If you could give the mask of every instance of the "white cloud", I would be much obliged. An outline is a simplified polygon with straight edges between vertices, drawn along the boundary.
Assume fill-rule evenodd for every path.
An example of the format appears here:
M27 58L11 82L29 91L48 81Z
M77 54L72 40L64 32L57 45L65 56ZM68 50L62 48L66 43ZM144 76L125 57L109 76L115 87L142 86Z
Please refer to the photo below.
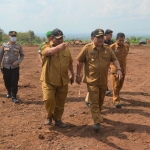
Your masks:
M131 28L135 28L135 23L137 28L140 28L141 20L145 22L144 28L147 28L150 23L150 10L149 8L150 4L150 0L90 0L48 0L14 0L16 1L8 0L1 0L0 6L0 10L1 28L7 31L13 28L18 31L22 31L33 30L39 33L44 32L50 29L56 28L56 27L60 28L66 32L79 33L84 32L88 32L98 27L107 28L112 28L117 31L123 29L129 30Z

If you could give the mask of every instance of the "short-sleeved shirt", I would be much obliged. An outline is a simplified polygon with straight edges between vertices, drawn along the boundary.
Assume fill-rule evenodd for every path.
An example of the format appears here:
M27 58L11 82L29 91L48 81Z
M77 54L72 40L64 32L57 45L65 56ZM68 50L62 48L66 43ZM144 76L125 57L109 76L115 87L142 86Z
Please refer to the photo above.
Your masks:
M80 62L84 62L85 64L85 77L83 82L89 84L89 85L98 86L96 85L105 86L103 87L107 86L107 80L108 70L110 63L111 62L115 62L113 61L117 60L117 59L114 53L109 47L104 44L100 50L97 49L94 43L90 43L90 44L85 45L79 54L78 53L77 60Z
M49 42L46 41L46 42L41 43L39 47L38 53L41 54L43 45L48 44L49 44ZM51 40L50 42L50 44L52 44Z
M114 43L112 40L107 40L109 41L104 40L104 43L108 45L110 45Z
M65 50L58 52L54 55L48 56L46 56L46 52L49 48L53 47L53 43L49 43L51 44L47 44L43 45L42 50L42 71L40 80L43 82L54 85L58 86L62 86L67 84L69 83L69 79L68 72L69 66L73 61L73 60L70 53L69 49L67 47Z
M119 62L123 73L126 73L126 62L127 56L129 52L129 48L128 44L124 43L124 45L122 46L120 46L116 43L115 43L110 46L110 47L113 51L118 59ZM112 73L116 73L117 71L116 67L112 64L110 65L111 71Z

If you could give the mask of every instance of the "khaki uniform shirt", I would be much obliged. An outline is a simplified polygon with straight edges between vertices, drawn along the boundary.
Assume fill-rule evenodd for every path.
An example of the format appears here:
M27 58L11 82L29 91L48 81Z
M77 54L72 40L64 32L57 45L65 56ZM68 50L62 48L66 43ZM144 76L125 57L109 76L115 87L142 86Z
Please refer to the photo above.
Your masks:
M51 47L53 47L53 43L51 43L43 45L42 50L42 71L40 80L43 82L58 86L62 86L67 84L69 83L69 79L68 72L69 66L73 61L73 60L70 53L69 49L67 48L64 50L59 52L54 55L50 56L46 56L45 54L47 50Z
M115 44L110 45L110 47L113 51L118 59L119 62L122 70L122 73L125 74L126 72L126 59L129 52L129 48L128 44L124 43L124 45L123 46L119 46L117 43L113 43ZM117 71L116 67L111 63L110 68L111 68L111 72L114 73L118 72Z
M13 66L13 63L16 62L19 64L20 64L24 57L24 54L22 50L22 46L21 45L17 43L15 44L10 44L9 42L7 43L3 43L1 48L0 49L0 65L2 62L2 65L4 68L11 69L9 68L13 69L19 67L19 65L17 66Z
M80 62L84 62L85 64L85 74L84 83L86 83L90 85L97 86L97 85L104 86L104 87L107 86L107 80L108 70L110 63L111 62L115 62L113 61L117 60L117 59L114 53L109 47L108 45L103 44L103 46L99 51L94 44L95 43L92 43L85 45L77 57L77 60Z

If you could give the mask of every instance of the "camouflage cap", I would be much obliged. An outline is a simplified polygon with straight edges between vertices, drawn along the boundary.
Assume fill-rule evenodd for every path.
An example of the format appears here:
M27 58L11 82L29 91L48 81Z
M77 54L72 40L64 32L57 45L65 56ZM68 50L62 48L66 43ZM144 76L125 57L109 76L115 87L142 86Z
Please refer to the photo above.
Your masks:
M104 36L104 30L100 29L96 29L94 32L94 36Z
M48 31L46 34L47 37L51 36L52 32L53 31Z
M17 36L17 32L15 31L9 31L9 36Z
M63 38L63 33L59 28L58 30L57 28L52 31L52 36L53 36L57 39L61 38L62 36Z

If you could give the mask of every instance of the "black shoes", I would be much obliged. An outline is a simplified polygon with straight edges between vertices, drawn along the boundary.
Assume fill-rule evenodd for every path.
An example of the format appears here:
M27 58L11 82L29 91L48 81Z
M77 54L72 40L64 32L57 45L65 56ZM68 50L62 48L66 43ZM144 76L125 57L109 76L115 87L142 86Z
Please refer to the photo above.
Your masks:
M119 104L115 104L115 107L117 108L121 108L123 107Z
M111 91L107 90L106 91L105 95L107 96L107 95L111 94Z
M11 96L11 92L8 92L6 96L6 98L11 98L12 97L12 102L17 103L19 102L17 98L16 97L16 96Z
M10 98L11 97L11 93L7 93L6 98Z
M64 124L60 119L59 121L55 121L55 126L57 126L61 128L66 128L67 127L66 124Z
M90 103L88 102L86 102L86 104L89 108L90 107Z
M16 97L12 97L12 102L17 103L19 103L18 99Z
M93 128L95 132L99 132L100 128L100 123L94 124L94 127Z

